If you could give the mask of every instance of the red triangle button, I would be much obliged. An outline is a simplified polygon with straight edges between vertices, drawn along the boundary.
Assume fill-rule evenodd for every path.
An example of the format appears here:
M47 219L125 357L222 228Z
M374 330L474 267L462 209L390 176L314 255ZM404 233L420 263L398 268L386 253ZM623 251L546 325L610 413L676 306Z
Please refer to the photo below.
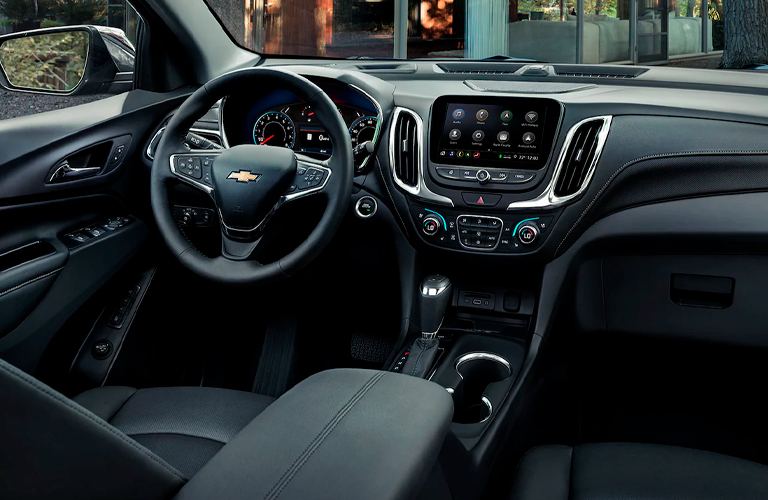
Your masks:
M476 203L479 204L485 204L485 201L484 201L482 196L480 196L477 201Z

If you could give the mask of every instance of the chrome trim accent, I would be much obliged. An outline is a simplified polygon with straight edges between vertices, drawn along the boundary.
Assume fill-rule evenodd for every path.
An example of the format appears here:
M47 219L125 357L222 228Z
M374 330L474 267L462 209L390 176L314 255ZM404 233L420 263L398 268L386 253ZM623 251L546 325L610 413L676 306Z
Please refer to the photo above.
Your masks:
M485 396L481 396L481 400L487 407L489 411L488 416L479 422L477 422L477 424L486 422L487 421L492 417L493 413L493 408L492 404L489 399Z
M354 209L355 213L358 217L362 219L366 219L371 217L376 214L378 208L378 204L375 198L369 195L365 195L358 199L355 205ZM364 198L369 198L373 200L374 204L374 208L373 212L367 215L364 215L359 212L359 207L361 203Z
M424 129L423 122L420 116L412 110L401 107L396 107L393 113L390 126L389 149L390 170L394 181L397 186L404 191L420 199L442 205L453 207L453 201L449 198L432 192L426 185L424 178L424 156L426 153L424 146ZM404 183L396 174L395 159L395 136L397 128L397 121L401 113L408 113L416 120L416 130L419 149L418 161L417 186L410 186Z
M460 356L455 362L455 368L458 373L458 369L461 365L471 361L480 360L490 360L503 365L509 370L509 374L512 374L511 366L507 360L499 355L487 352L472 352ZM463 377L459 371L460 376L463 380Z
M372 142L375 148L377 147L380 139L380 134L383 121L383 112L381 107L377 100L372 97L371 95L361 88L352 84L347 84L351 89L359 93L373 104L377 112L377 125L374 132L374 136ZM369 155L361 162L360 166L355 166L355 172L362 171L367 165L370 159L374 155L373 153Z
M286 201L290 201L307 196L316 192L320 191L325 188L332 173L331 169L321 164L304 160L297 159L297 163L307 167L308 168L315 168L323 170L327 173L323 181L320 185L307 190L297 192L284 196Z
M195 187L204 191L210 195L214 192L213 186L209 186L195 179L186 177L177 172L174 165L174 159L178 156L216 156L224 150L207 150L203 152L201 151L193 150L188 153L178 153L170 156L170 168L175 177Z
M456 217L456 228L457 234L461 247L472 250L483 251L494 251L498 246L500 242L501 235L503 234L504 222L500 217L480 215L462 214ZM464 245L461 240L461 235L462 234L458 233L460 224L459 223L459 217L469 217L491 219L496 219L500 221L501 225L499 231L499 238L498 238L495 246L491 248L484 248L468 246Z
M454 388L448 387L444 389L450 394L454 394L455 391Z
M94 176L101 172L102 167L71 167L66 159L54 170L54 171L48 179L47 184L68 182L86 179ZM83 177L77 177L67 180L66 176L69 172L76 174L83 174ZM64 171L64 176L60 178L58 182L54 182L60 171ZM93 174L91 175L85 175L87 174Z
M151 152L151 147L155 140L160 135L166 130L167 126L163 126L154 134L152 138L147 145L145 152L145 156L150 160L154 160L154 156ZM201 129L192 127L189 131L200 135L204 134L208 134L216 136L224 143L220 132L215 130Z
M589 186L608 136L612 119L612 115L606 115L587 118L579 122L569 129L562 147L560 151L553 175L543 193L534 199L514 202L510 203L506 210L537 208L542 209L557 207L581 195ZM554 193L556 182L566 160L565 156L576 132L579 128L587 123L601 119L603 123L597 137L597 143L595 155L590 165L584 181L577 192L565 197L557 197Z

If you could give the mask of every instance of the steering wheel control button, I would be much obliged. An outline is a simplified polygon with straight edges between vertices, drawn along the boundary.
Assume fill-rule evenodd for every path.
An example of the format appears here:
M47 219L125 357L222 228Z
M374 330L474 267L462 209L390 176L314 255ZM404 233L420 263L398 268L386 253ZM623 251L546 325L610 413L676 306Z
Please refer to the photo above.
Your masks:
M476 177L477 181L481 184L485 184L491 180L491 174L486 170L482 169L477 172Z
M368 196L363 196L356 202L355 207L355 214L362 219L366 219L372 217L376 213L377 209L377 203L374 197Z
M196 179L202 179L202 165L200 157L188 156L180 156L175 158L176 162L175 168L178 173Z
M92 356L96 359L101 360L108 358L112 352L112 343L108 340L104 339L100 339L93 344L91 348L91 352Z
M310 168L304 172L303 176L299 173L296 183L299 191L307 190L319 186L323 181L325 174L325 172L319 169L314 168Z
M525 121L528 123L533 123L537 122L538 118L538 113L534 111L531 111L525 114Z
M501 195L488 193L469 193L463 192L462 195L463 200L468 206L487 207L493 207L497 205L501 199Z
M535 242L539 234L538 228L535 224L531 223L527 223L518 229L518 238L522 244L529 245Z
M452 129L449 133L449 139L453 141L457 141L461 136L461 131L458 129Z
M422 225L422 229L425 235L430 236L430 237L436 235L440 230L441 221L437 216L431 215L424 218Z
M536 174L535 172L517 171L512 171L509 177L507 182L511 184L519 184L526 183L531 181L535 178Z
M530 132L525 132L527 133L523 134L522 139L523 143L527 145L532 144L535 140L535 136L534 134Z

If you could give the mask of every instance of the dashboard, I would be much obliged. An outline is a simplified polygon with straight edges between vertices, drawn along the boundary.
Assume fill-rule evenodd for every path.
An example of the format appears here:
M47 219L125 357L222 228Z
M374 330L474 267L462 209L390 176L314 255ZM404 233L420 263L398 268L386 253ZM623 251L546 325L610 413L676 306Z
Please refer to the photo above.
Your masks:
M223 137L229 146L244 144L290 148L296 152L319 158L327 157L332 154L333 146L329 137L311 106L304 102L289 90L275 89L263 93L257 92L246 94L231 95L222 104L221 116ZM368 142L376 142L379 133L381 114L375 101L358 88L328 79L314 79L315 83L331 97L349 130L351 144L353 148ZM356 166L363 167L363 160Z

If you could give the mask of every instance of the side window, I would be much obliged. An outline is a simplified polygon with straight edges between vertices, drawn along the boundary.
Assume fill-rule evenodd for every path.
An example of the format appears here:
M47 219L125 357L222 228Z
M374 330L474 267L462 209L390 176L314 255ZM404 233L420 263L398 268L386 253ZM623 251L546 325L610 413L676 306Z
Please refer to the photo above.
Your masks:
M0 107L0 120L68 107L100 99L131 90L135 64L137 36L140 17L127 0L0 0Z

